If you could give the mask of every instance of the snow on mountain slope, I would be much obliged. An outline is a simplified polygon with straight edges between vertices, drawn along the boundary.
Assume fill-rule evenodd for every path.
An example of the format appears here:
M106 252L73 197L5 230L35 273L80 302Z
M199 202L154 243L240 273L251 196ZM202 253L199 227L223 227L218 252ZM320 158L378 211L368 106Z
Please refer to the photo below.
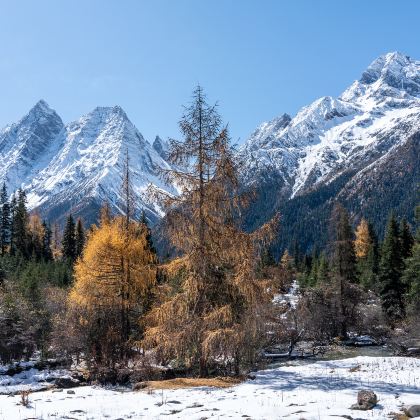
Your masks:
M157 217L161 216L159 208L150 206L144 202L142 195L150 182L160 188L175 192L173 188L163 184L159 177L158 169L168 167L168 165L138 131L120 107L116 106L111 108L99 107L75 122L68 124L55 141L63 146L50 162L33 180L31 184L27 186L28 192L28 202L31 208L36 208L40 206L56 206L66 202L77 207L80 202L90 198L94 198L100 201L106 200L119 209L121 203L121 186L123 169L127 152L134 191L137 198L138 208L145 207Z
M27 191L29 209L38 209L46 216L54 219L70 210L83 215L92 211L86 208L95 203L96 209L106 199L117 212L121 210L121 189L122 175L127 153L128 157L134 192L136 196L137 210L146 209L149 219L156 220L162 216L161 208L144 201L144 191L151 184L172 193L177 193L173 187L162 182L159 176L159 168L169 168L168 163L159 155L165 155L166 143L159 139L160 150L156 150L157 139L154 147L146 141L119 106L111 107L98 107L77 121L64 125L61 119L44 101L40 101L21 121L0 131L0 181L5 181L10 192L22 187Z
M54 110L50 109L46 102L41 100L18 122L7 127L0 131L0 180L4 180L8 186L9 191L14 191L23 184L29 183L57 152L62 144L56 141L57 136L64 129L64 125L61 119Z
M338 98L324 97L301 109L294 117L284 114L258 127L237 154L242 163L242 179L245 185L267 184L277 189L276 199L278 203L306 193L322 183L328 184L347 171L360 172L365 168L374 168L382 162L419 130L420 122L420 62L398 53L390 53L376 59L350 87ZM164 184L159 177L159 168L169 167L167 161L168 143L157 136L152 145L145 140L120 107L99 107L80 119L65 126L59 116L44 101L40 101L22 120L0 131L0 182L5 180L10 192L23 186L28 192L28 201L31 209L37 208L52 221L72 209L77 214L89 213L89 222L93 220L103 200L108 200L117 212L121 209L120 187L125 155L128 151L138 209L145 208L151 219L156 220L163 215L159 206L145 202L142 194L150 183L171 193L177 193L173 186ZM262 209L255 209L255 220L260 220Z
M238 153L244 163L243 175L245 182L249 184L258 183L261 178L269 176L281 178L289 199L303 193L321 182L328 182L350 168L361 168L389 152L420 129L420 63L396 52L381 56L370 65L359 80L354 82L339 98L323 97L299 111L295 117L291 118L286 114L268 123L262 124L251 136Z

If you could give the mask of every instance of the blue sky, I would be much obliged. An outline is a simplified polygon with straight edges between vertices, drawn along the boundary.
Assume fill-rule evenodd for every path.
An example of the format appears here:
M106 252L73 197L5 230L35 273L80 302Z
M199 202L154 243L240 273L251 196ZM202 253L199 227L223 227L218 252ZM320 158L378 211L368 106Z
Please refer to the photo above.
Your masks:
M378 55L397 50L420 60L420 1L354 0L350 1L212 0L0 0L0 126L16 121L42 97L68 122L100 105L121 105L145 137L152 141L156 133L164 137L178 136L177 122L193 88L198 82L203 85L211 102L218 100L224 120L229 123L233 140L242 142L258 124L284 112L295 113L299 108L324 95L338 96Z

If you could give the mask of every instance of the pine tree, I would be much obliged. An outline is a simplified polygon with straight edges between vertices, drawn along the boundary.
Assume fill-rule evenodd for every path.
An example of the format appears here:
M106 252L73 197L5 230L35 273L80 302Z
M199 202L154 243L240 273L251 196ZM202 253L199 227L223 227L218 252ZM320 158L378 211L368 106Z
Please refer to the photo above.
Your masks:
M349 298L350 284L355 283L357 279L356 268L356 261L353 238L353 232L349 221L349 217L345 208L340 204L336 204L333 209L330 224L330 248L331 264L335 277L335 285L339 309L340 336L344 338L347 338L347 322L349 314L348 309L351 304Z
M400 234L397 222L393 214L391 214L386 229L384 241L382 247L379 271L380 295L382 302L382 307L390 322L393 323L405 316L405 309L403 297L406 290L401 278L402 274L403 262L401 252Z
M28 231L28 243L27 247L29 256L30 254L34 260L39 261L43 258L43 241L45 232L44 231L44 227L38 214L32 214L29 216Z
M10 202L10 254L13 255L17 254L16 253L15 238L15 229L14 229L16 214L17 204L16 193L14 193Z
M420 206L416 206L416 215L417 227L415 239L411 252L411 256L405 260L405 268L403 274L403 281L408 290L408 298L411 309L414 314L420 314Z
M410 227L405 219L402 219L400 226L400 231L401 253L401 257L404 259L408 258L411 256L412 248L414 244L414 238L411 232L411 231Z
M320 258L319 256L318 269L317 276L318 284L322 286L323 285L328 284L330 281L330 272L329 268L328 261L324 253L321 253Z
M75 240L75 254L76 258L80 257L82 254L84 248L85 242L85 234L82 222L80 218L77 221L76 227Z
M42 226L43 232L42 239L41 254L44 261L52 261L53 259L53 255L51 247L52 235L52 231L50 227L44 219Z
M62 246L62 254L63 258L67 259L72 262L74 262L76 258L76 244L75 227L75 223L72 215L70 214L67 219L66 224L63 235Z
M271 267L276 265L276 262L270 248L268 247L262 252L261 259L261 267Z
M10 233L11 223L10 206L8 200L8 196L6 186L4 182L0 194L0 254L4 255L10 243Z
M19 189L17 199L14 197L12 200L12 211L13 215L12 224L12 236L11 240L12 254L19 254L26 258L30 257L28 246L28 227L29 217L26 206L26 193L21 189Z

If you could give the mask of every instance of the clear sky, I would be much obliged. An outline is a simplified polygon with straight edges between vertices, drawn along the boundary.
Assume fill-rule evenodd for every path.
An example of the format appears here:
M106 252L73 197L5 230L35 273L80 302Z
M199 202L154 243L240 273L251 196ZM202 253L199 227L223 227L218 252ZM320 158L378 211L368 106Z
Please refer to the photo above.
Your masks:
M343 1L301 0L6 0L0 0L0 127L18 120L42 97L69 123L99 105L121 105L144 136L151 141L157 133L163 137L178 136L177 122L194 86L199 82L206 89L210 101L218 100L224 120L229 123L234 141L243 141L260 123L285 112L292 113L322 95L338 96L378 55L397 50L420 60L420 1L362 0Z

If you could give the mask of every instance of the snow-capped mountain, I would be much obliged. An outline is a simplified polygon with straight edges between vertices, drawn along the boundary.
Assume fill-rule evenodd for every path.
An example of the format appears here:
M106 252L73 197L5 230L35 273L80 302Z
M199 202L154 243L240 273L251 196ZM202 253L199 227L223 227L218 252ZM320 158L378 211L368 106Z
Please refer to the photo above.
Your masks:
M121 186L123 169L128 152L129 165L138 208L145 208L150 219L156 220L163 215L158 206L145 202L143 193L150 183L173 193L176 191L169 185L164 185L159 177L158 168L167 168L169 164L159 155L164 153L164 142L161 140L161 148L157 150L145 140L120 107L98 107L77 121L64 125L59 117L44 101L40 101L21 121L3 130L0 135L1 164L0 169L0 179L4 179L11 191L21 187L27 190L28 206L32 209L39 209L42 214L51 219L57 218L71 210L77 214L81 214L90 221L94 220L98 208L105 199L118 211L121 205Z
M337 98L324 97L303 108L293 117L285 114L259 126L239 151L244 185L257 190L257 200L248 212L246 225L252 229L263 223L279 210L281 216L280 231L276 251L280 252L297 240L304 251L317 244L322 248L327 238L327 225L333 203L339 201L346 206L355 222L363 216L373 223L379 234L383 233L384 225L390 211L412 220L420 181L420 63L398 52L379 57L363 73L360 79L356 81Z
M7 127L0 131L0 179L5 181L11 191L15 190L23 184L28 184L34 179L39 171L48 164L53 157L58 151L61 146L56 140L61 131L65 128L61 119L56 112L49 108L45 101L41 100L31 109L29 113L18 122Z
M275 177L280 179L285 197L290 198L303 194L323 182L330 182L338 176L351 168L362 168L402 144L420 129L420 63L395 51L380 57L373 62L362 75L360 79L356 81L338 98L324 97L301 109L293 118L285 114L258 127L241 149L239 153L244 164L243 174L246 184L258 183L269 178Z
M288 240L302 232L303 237L317 225L319 229L313 235L319 235L327 220L331 203L338 199L345 203L356 219L362 215L385 221L388 210L398 208L405 214L412 214L416 186L420 183L420 63L400 53L390 53L376 59L356 81L337 98L324 97L303 108L294 117L284 114L259 126L238 152L238 161L242 161L241 176L243 186L255 188L259 197L249 212L246 224L252 228L263 223L278 210L283 214L283 236ZM144 208L151 221L157 221L163 214L159 206L145 201L143 193L150 183L170 193L177 193L173 185L165 185L159 177L159 168L168 168L168 143L157 136L152 144L145 140L120 107L99 107L77 121L64 125L60 117L44 101L40 101L18 122L0 131L0 182L5 181L10 191L22 187L27 190L29 206L51 220L63 218L70 210L77 215L82 215L88 223L96 219L98 209L104 200L109 201L116 211L121 211L120 188L125 157L128 152L138 210ZM308 246L318 238L307 239Z

